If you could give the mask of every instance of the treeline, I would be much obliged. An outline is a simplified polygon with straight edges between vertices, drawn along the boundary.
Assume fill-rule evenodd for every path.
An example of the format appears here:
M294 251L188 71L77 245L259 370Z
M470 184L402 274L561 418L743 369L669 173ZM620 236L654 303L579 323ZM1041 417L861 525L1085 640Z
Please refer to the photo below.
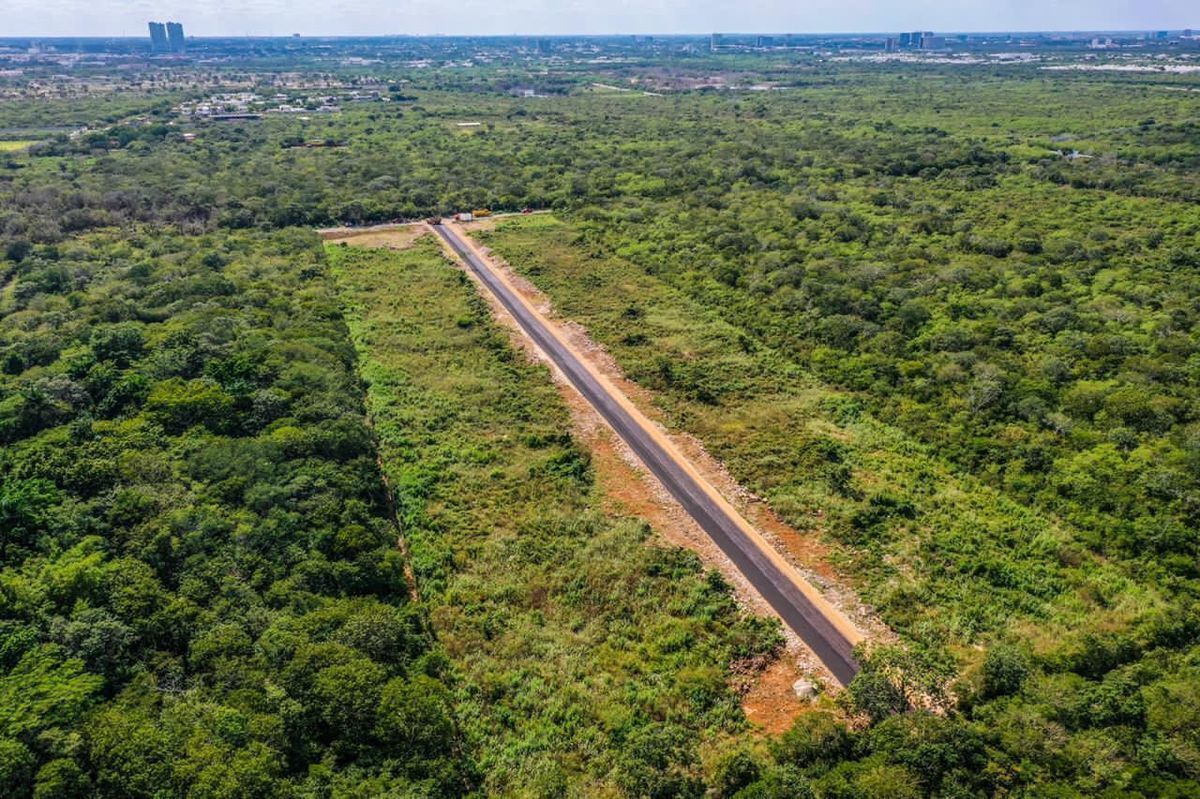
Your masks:
M0 793L7 797L157 796L244 797L410 793L457 796L469 791L477 777L460 753L443 657L436 649L424 608L411 602L355 372L355 358L313 234L289 230L262 234L91 236L23 253L0 300L0 530Z

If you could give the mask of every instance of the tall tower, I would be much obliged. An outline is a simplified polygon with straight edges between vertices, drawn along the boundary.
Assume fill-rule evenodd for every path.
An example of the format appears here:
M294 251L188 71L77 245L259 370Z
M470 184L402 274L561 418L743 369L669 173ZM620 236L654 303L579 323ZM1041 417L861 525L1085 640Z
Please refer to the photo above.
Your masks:
M182 53L185 48L185 41L183 27L181 23L173 22L166 23L166 31L171 52Z
M169 48L166 27L163 23L150 21L148 25L151 42L151 48L152 52L166 52Z

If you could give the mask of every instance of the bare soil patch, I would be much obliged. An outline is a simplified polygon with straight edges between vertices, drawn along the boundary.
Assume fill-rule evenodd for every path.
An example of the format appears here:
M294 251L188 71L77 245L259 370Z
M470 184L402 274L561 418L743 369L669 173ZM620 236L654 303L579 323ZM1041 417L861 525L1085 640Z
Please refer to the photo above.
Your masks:
M411 246L418 238L430 232L424 224L411 224L409 225L386 225L360 229L342 228L319 231L323 240L331 244L344 244L352 246L376 248L405 249Z
M822 708L821 704L798 698L792 686L799 679L808 677L803 664L798 662L789 652L781 656L756 675L748 690L743 696L742 707L751 723L768 734L777 735L787 731L801 714Z

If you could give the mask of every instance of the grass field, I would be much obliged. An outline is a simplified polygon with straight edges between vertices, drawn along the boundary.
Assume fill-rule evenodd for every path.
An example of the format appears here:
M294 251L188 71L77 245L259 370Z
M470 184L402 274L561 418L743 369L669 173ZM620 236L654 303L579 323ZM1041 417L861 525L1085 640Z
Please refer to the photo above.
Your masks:
M517 354L468 279L447 261L430 236L401 251L328 245L326 250L341 289L387 471L397 491L401 518L424 599L428 602L439 642L460 677L457 693L460 719L477 752L488 795L610 795L615 786L641 786L646 778L689 782L703 777L711 754L750 732L729 683L729 663L771 650L779 639L774 625L745 617L721 579L704 573L693 553L652 543L644 522L602 514L587 455L568 434L569 415L546 370ZM646 739L671 741L669 752L647 750Z
M0 153L11 152L17 152L25 150L30 146L36 143L35 141L25 140L18 140L8 141L0 140Z

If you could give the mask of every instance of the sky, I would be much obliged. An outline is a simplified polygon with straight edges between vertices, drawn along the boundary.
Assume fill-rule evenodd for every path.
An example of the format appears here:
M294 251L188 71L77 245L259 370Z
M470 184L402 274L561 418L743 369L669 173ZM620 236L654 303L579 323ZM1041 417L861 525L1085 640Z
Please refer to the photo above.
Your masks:
M182 21L189 36L274 35L495 34L645 34L729 32L879 32L909 30L964 31L1200 29L1200 1L1191 0L435 0L116 0L0 0L0 36L145 36L148 19Z

